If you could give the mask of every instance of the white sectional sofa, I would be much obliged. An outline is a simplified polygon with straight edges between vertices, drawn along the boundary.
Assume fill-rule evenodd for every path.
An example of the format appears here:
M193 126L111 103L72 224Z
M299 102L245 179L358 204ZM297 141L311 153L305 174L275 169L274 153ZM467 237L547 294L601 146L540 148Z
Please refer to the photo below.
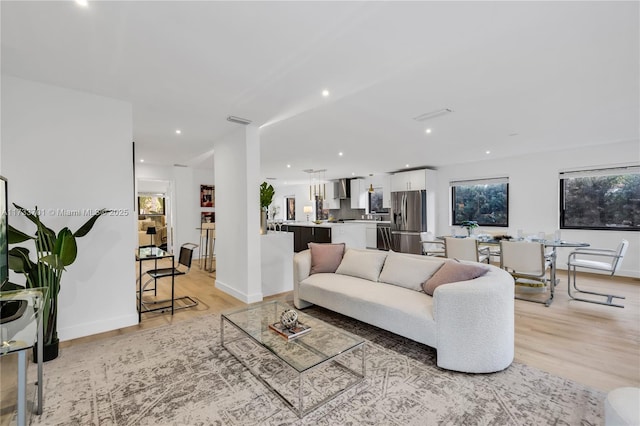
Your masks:
M436 275L444 263L456 261L437 258L372 250L346 249L336 272L322 272L310 274L312 267L312 255L309 249L294 255L294 305L300 309L315 304L430 346L437 350L437 365L445 369L471 373L486 373L499 371L508 367L514 359L514 283L510 274L494 266L469 262L458 262L487 269L486 273L478 278L439 285L431 297L422 290L420 283ZM452 263L448 268L458 268Z

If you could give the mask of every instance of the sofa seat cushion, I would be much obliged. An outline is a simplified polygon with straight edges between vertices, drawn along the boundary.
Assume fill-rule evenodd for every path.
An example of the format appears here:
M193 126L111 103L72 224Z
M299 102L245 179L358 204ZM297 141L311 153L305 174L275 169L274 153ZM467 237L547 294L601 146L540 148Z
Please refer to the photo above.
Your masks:
M385 262L379 277L378 281L403 287L416 291L423 291L422 285L426 281L439 270L445 261L426 256L406 254L402 254L390 251Z
M437 336L436 324L433 317L433 299L426 294L394 285L376 282L346 275L324 273L311 275L299 283L299 298L342 314L404 336L416 341L435 347Z

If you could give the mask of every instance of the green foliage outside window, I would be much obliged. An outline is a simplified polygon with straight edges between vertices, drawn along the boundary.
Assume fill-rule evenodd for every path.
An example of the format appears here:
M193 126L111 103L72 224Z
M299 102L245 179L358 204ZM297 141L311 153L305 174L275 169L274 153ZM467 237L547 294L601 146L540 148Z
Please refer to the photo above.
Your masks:
M460 225L466 221L475 221L480 226L499 226L504 227L508 226L508 183L497 183L493 184L484 184L456 185L452 187L453 217L453 225Z
M640 174L624 174L608 176L593 176L561 179L561 228L598 229L633 230L640 230Z

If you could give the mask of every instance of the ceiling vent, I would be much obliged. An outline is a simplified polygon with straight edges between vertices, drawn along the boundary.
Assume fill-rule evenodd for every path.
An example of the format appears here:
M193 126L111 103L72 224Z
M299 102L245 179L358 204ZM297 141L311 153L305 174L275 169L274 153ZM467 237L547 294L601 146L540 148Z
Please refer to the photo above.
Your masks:
M228 116L227 118L227 122L228 121L240 124L247 125L251 123L252 121L250 120L234 116Z
M174 163L174 167L184 167L184 168L188 167L187 165L177 164L179 163Z
M453 110L449 108L444 108L442 109L441 109L425 113L415 117L412 119L421 122L434 118L454 112L453 111Z

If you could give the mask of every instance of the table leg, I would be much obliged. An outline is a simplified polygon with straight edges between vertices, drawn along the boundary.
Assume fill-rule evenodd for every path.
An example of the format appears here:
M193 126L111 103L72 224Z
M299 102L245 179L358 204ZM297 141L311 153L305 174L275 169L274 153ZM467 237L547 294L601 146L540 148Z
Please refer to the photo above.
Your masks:
M22 426L26 425L26 355L27 349L18 351L18 385L17 408L17 425Z
M174 283L175 285L175 274L172 274L171 277L172 282L171 285L171 312L172 316L174 313L175 293L174 289L175 289ZM172 270L175 269L175 256L172 256Z
M142 260L138 260L139 266L139 289L138 298L139 296L138 303L138 320L139 324L141 322L142 306Z
M43 348L44 344L43 337L43 324L44 318L42 318L42 314L40 314L40 318L38 318L38 327L37 350L37 356L38 360L37 365L37 393L38 391L37 400L37 414L42 414L43 410L43 389L44 385L43 378Z

